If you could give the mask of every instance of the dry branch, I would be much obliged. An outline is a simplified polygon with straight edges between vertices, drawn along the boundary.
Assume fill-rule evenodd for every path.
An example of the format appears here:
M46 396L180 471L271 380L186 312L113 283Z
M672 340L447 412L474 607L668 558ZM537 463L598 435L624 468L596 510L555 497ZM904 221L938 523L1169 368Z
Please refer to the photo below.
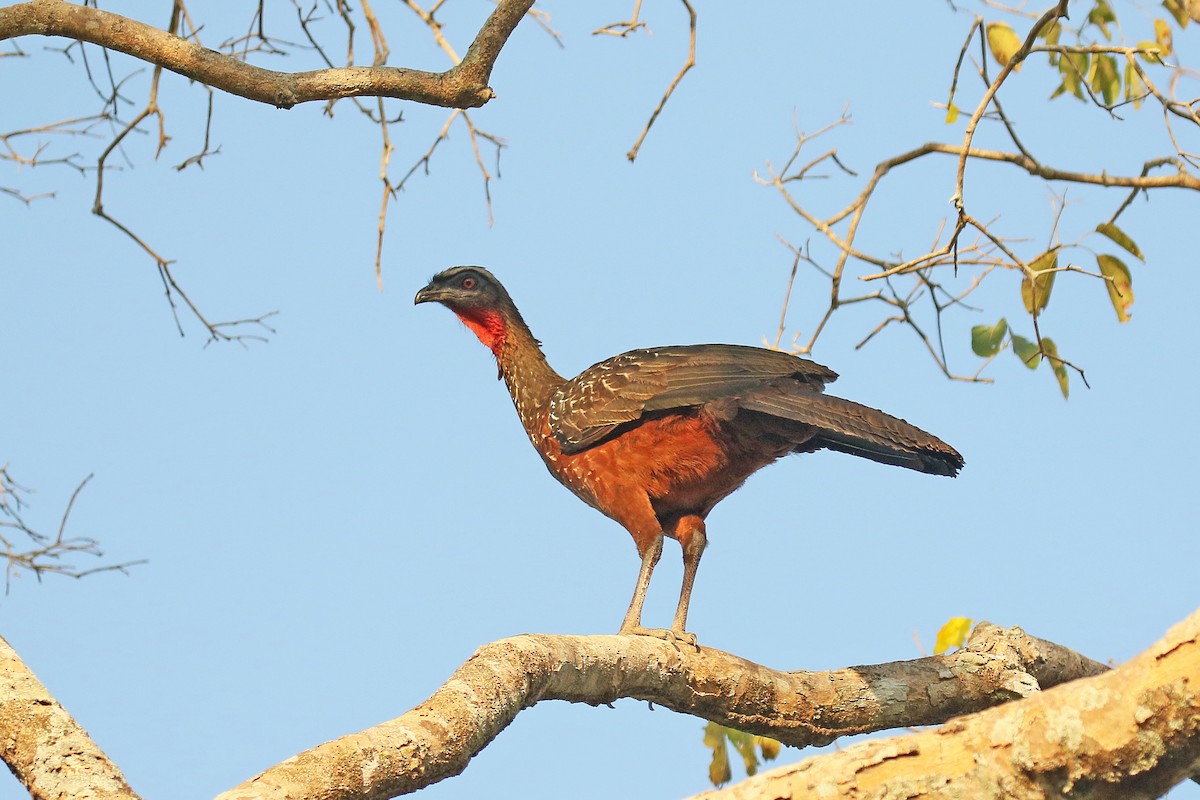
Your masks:
M5 589L6 593L14 578L25 572L31 573L40 581L43 575L53 574L75 578L81 578L100 572L115 571L126 573L130 567L146 563L142 560L80 568L68 560L80 555L100 558L104 555L97 540L90 537L68 536L66 530L75 502L92 476L88 476L79 483L71 495L54 535L43 534L31 527L23 517L23 509L27 504L25 497L29 490L14 480L5 465L0 467L0 555L5 561Z
M534 0L502 0L481 28L461 63L442 73L382 66L333 68L295 73L276 72L249 64L234 56L219 53L156 27L92 7L55 0L34 0L0 9L0 41L27 35L62 37L88 42L118 51L208 85L248 99L284 108L311 101L363 96L393 97L431 105L459 108L480 107L495 96L488 84L495 61L512 32L532 5Z
M315 800L376 800L410 792L463 771L469 761L524 709L549 698L599 705L631 697L752 732L766 734L795 746L827 743L842 735L905 725L935 724L957 715L1032 694L1042 688L1107 669L1058 645L983 623L965 649L950 655L816 673L775 671L712 648L678 650L666 642L646 637L525 635L492 643L478 650L429 700L399 718L303 752L220 796L219 800L273 800L301 796Z
M634 162L647 135L670 98L684 77L696 64L696 27L697 15L689 0L681 0L689 16L689 47L688 54L680 70L670 84L632 147L628 152L626 156L630 162ZM636 30L638 24L634 21L626 31ZM635 9L634 17L635 21L640 6L640 2ZM603 28L594 33L613 32Z

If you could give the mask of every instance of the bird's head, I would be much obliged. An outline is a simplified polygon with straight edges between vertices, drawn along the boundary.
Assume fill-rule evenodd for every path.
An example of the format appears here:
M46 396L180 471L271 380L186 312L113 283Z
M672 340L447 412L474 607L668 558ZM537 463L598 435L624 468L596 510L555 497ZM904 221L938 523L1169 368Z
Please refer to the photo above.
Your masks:
M455 266L439 272L415 296L414 303L437 302L449 308L477 335L481 342L498 355L510 327L515 324L524 325L509 295L500 282L486 269L476 266Z

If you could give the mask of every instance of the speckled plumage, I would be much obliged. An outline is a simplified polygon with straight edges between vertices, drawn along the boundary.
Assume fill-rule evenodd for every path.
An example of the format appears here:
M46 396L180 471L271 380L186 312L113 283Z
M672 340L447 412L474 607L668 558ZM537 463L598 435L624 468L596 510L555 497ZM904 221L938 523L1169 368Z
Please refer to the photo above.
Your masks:
M692 584L706 540L704 519L716 503L740 487L752 473L787 454L827 448L929 473L954 476L964 463L951 446L902 420L850 401L822 394L825 384L838 378L835 372L814 362L775 351L732 345L673 346L635 350L602 361L568 381L551 368L507 292L491 273L481 267L455 267L438 274L417 294L416 302L439 302L452 309L494 354L525 431L552 474L582 500L621 524L633 536L643 564L621 631L695 639L684 631ZM650 631L640 627L641 605L665 536L677 539L684 550L684 585L671 631Z

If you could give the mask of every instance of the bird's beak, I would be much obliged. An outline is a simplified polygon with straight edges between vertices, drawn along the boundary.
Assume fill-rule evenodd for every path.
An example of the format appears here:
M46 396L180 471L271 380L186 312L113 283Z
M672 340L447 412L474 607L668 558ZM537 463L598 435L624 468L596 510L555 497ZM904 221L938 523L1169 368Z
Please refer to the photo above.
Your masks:
M427 302L439 302L445 294L445 290L431 284L419 290L414 299L414 304L419 304Z

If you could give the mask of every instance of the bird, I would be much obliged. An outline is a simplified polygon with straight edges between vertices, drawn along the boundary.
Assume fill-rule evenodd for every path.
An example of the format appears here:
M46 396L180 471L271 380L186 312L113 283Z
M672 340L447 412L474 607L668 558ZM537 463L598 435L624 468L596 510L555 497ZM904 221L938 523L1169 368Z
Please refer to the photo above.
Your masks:
M553 369L506 289L491 272L480 266L455 266L439 272L415 295L415 304L436 302L450 309L493 354L526 434L552 475L578 498L627 529L642 560L633 596L618 633L651 636L696 646L696 636L685 629L697 569L707 543L706 518L716 504L739 488L751 474L788 454L828 449L930 474L955 477L965 462L955 448L905 421L875 409L822 393L838 374L823 365L777 350L730 344L707 344L640 348L600 361L568 381ZM678 605L670 629L643 628L642 609L653 571L660 558L665 537L681 545L684 569Z

